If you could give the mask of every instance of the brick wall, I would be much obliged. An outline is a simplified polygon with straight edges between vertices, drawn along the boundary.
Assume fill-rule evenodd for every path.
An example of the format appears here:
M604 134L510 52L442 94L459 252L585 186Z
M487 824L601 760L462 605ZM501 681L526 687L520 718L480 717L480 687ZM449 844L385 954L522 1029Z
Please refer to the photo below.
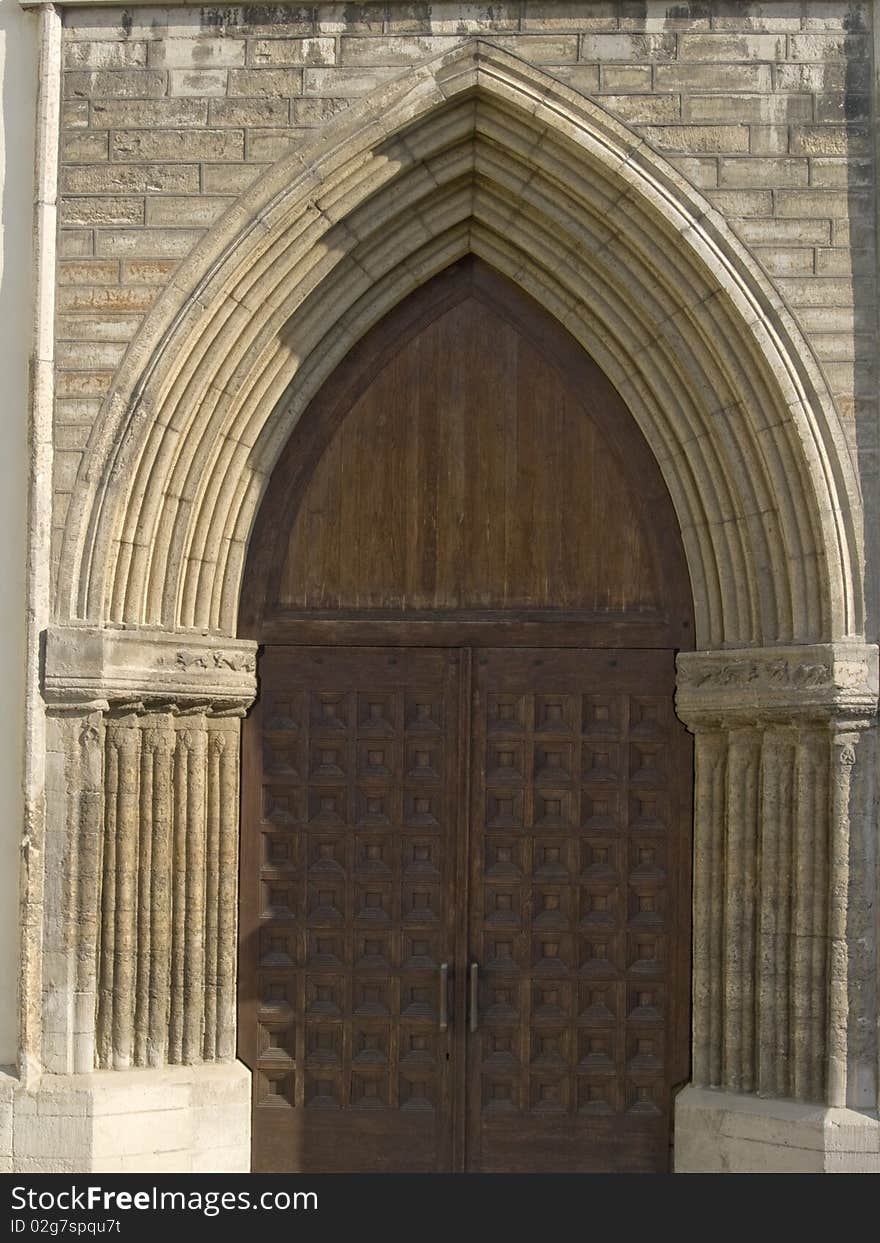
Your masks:
M599 102L661 152L718 208L772 276L821 359L861 463L866 490L872 494L876 460L875 172L872 139L872 6L827 0L786 0L780 3L524 3L337 4L151 9L66 9L57 329L56 527L62 526L84 443L128 342L179 262L234 199L268 164L310 142L327 119L406 67L480 33Z

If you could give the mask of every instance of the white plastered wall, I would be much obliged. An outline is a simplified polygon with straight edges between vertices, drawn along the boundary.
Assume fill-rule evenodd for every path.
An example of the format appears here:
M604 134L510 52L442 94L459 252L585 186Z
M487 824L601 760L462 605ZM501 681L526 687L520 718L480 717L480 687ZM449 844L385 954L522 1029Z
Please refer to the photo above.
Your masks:
M33 14L24 13L15 0L0 0L0 386L0 638L0 682L3 692L0 720L0 1067L14 1064L17 1054L17 991L19 964L19 845L22 834L22 753L25 650L25 584L28 379L31 327L31 252L37 23Z

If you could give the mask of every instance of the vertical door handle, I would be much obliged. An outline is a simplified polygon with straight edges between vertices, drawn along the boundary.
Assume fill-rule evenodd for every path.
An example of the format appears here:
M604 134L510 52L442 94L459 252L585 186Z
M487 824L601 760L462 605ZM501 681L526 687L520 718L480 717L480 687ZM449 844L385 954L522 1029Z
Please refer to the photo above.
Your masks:
M471 1032L477 1032L479 1022L478 1001L479 967L476 962L472 962L470 966L470 973L469 977L470 993L469 1006L470 1010L469 1019L469 1028Z
M446 1031L448 1027L448 962L443 962L440 967L439 1030Z

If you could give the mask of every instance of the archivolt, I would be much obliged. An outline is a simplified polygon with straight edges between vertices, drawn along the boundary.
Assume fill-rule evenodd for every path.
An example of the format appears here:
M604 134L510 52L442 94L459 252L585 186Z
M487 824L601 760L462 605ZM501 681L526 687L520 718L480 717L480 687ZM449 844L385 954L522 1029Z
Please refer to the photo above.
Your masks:
M243 561L251 524L267 478L293 425L326 376L367 328L418 285L466 253L474 252L524 287L559 319L605 370L638 421L662 467L682 528L694 588L698 644L707 647L834 638L861 632L859 497L843 436L820 372L782 300L714 210L640 140L597 107L546 75L484 42L473 41L436 60L412 68L344 113L315 145L276 164L228 213L179 272L129 349L88 447L64 538L58 613L102 621L234 630Z

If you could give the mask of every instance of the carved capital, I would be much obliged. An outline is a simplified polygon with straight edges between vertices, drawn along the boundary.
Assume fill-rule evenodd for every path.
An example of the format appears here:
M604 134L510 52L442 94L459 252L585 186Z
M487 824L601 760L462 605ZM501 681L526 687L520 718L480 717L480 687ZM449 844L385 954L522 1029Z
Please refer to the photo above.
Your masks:
M205 633L138 628L98 628L86 626L58 626L47 630L44 681L44 694L48 702L62 704L95 701L115 706L139 701L151 709L172 704L184 709L192 706L243 711L254 699L256 687L256 643Z
M842 643L680 653L677 659L676 711L689 728L800 721L839 722L854 730L868 726L876 715L878 694L878 648L872 644Z

